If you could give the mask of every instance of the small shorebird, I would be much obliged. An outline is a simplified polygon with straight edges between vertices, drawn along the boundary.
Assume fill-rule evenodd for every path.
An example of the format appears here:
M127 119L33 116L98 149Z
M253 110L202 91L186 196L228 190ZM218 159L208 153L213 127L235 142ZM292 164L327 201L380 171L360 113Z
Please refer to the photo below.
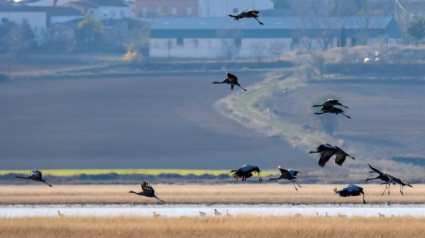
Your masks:
M221 216L222 214L221 213L216 210L218 209L214 209L214 215L217 216Z

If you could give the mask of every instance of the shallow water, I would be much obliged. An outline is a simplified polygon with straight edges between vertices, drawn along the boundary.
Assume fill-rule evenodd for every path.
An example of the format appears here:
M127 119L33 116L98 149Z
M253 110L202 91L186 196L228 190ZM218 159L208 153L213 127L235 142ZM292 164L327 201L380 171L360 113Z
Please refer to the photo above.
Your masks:
M335 216L339 214L350 216L361 216L370 217L379 216L379 213L389 216L402 216L425 217L425 205L394 205L390 206L384 205L350 205L345 205L214 205L210 206L206 205L87 205L83 206L79 205L38 205L34 206L26 205L20 205L0 206L0 217L22 217L45 216L57 216L57 210L67 216L152 216L153 212L163 216L171 217L186 216L199 216L199 212L204 212L209 216L213 216L215 208L225 216L227 209L230 215L238 216L243 215L269 216L270 215L277 216L292 215L299 214L307 216L314 216L318 215L325 216L327 212L329 216Z

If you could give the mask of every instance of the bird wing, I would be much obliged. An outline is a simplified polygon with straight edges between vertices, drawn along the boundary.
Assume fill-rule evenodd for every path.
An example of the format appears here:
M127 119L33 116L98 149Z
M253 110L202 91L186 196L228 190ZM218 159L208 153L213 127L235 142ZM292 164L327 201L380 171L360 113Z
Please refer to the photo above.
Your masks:
M344 190L349 192L353 192L362 190L362 188L352 184L347 187L342 190Z
M334 156L335 151L331 150L328 150L321 152L321 156L319 161L319 165L322 167L326 166L325 165L329 160L332 156L333 154Z
M155 191L154 190L148 183L144 181L141 185L142 189L145 193L149 193L154 194Z
M335 159L335 163L340 166L342 166L342 165L344 162L346 158L346 156L342 155L336 155Z
M334 148L347 155L348 155L346 152L337 146L334 146Z
M32 176L36 176L41 178L42 176L42 172L38 170L33 170L31 173Z
M289 170L289 173L294 177L298 175L299 173L300 175L302 174L298 171L294 170Z
M290 178L291 174L290 171L286 170L288 169L279 168L280 172L281 172L281 176L285 176L288 177L289 176Z
M245 172L250 172L255 169L257 168L257 166L249 165L250 164L246 164L244 165L240 168L239 169L240 171Z
M236 76L232 74L227 72L227 77L228 81L233 82L237 82L237 80L238 80Z
M369 164L368 164L371 169L375 172L381 175L385 174L384 173L377 169L373 167Z
M251 13L258 14L259 12L260 11L253 9L251 9L244 12L249 13Z

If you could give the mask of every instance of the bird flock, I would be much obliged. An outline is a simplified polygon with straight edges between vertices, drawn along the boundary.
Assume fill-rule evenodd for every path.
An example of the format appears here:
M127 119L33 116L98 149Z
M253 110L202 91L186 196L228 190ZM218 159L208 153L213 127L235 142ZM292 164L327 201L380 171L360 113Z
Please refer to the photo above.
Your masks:
M339 147L328 144L321 144L313 151L309 153L317 153L321 155L318 163L320 167L324 167L331 157L335 155L335 163L341 167L347 158L356 159L347 153ZM367 172L371 174L377 174L376 178L368 178L364 181L368 181L378 179L382 181L381 185L387 185L382 195L383 196L387 190L390 195L390 185L400 185L400 193L404 196L403 188L406 186L412 187L409 183L405 181L383 172L369 165L371 171ZM246 164L241 167L230 172L234 179L245 181L256 174L259 182L263 182L260 168L257 166ZM320 112L315 112L316 115L319 115L328 113L337 115L340 114L350 119L352 118L344 113L346 112L336 106L348 108L335 99L328 99L321 104L312 106L313 108L320 107ZM281 174L278 178L269 178L269 181L279 180L284 179L292 182L296 191L301 187L297 181L297 176L302 174L299 171L282 168L279 164L278 168ZM347 197L363 195L363 201L366 205L364 188L351 184L339 191L336 187L333 191L341 197ZM157 197L152 186L145 181L141 183L142 192L129 191L137 195L156 199L163 203L166 203ZM238 21L244 18L253 18L261 25L265 25L259 19L259 10L248 10L234 15L227 15ZM214 81L213 84L229 84L232 91L236 85L243 90L248 91L243 87L239 83L236 75L226 72L227 76L222 82ZM28 177L16 176L16 178L30 180L44 183L50 187L53 187L43 179L42 172L34 169ZM219 217L222 214L215 209L214 214ZM199 216L204 216L207 214L201 211ZM154 216L159 216L159 214L154 213ZM63 215L58 211L59 216ZM227 216L231 215L227 211Z

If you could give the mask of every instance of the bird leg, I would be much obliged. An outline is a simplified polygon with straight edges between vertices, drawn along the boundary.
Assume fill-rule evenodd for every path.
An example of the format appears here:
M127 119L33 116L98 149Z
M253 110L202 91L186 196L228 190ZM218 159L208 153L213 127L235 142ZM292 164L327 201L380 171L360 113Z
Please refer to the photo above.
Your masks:
M363 194L363 203L366 204L366 203L364 196L364 192Z
M311 107L322 107L322 105L314 105Z
M403 190L404 188L401 184L400 186L400 193L404 196Z
M326 113L319 113L317 112L313 114L319 115L324 114Z
M245 91L247 91L247 90L239 85L236 86L238 86Z
M294 182L300 187L301 189L301 187L295 179Z
M154 197L163 203L164 203L166 202L160 199L154 195Z
M388 188L388 184L386 184L386 187L384 191L381 196L382 196L386 193L385 192Z
M297 192L298 190L296 186L294 181L292 181L293 184L295 189L296 189Z
M351 117L343 113L340 113L343 115L350 119L351 119Z
M264 23L263 23L260 21L259 21L258 17L255 17L255 18L260 25L264 25Z

